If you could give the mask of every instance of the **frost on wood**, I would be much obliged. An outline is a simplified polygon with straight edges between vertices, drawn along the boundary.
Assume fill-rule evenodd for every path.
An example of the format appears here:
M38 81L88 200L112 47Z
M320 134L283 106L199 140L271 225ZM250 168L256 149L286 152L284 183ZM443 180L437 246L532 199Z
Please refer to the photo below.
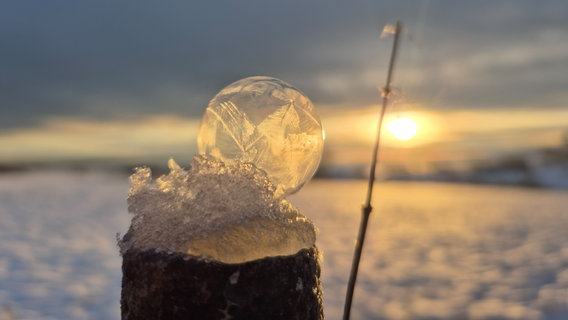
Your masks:
M219 92L210 102L205 112L199 129L198 142L200 153L209 155L226 163L244 162L253 163L259 168L265 171L276 187L275 193L278 197L296 192L313 176L320 162L323 150L323 131L319 117L311 101L301 91L278 79L258 76L243 79L231 84Z
M150 169L145 167L138 168L130 178L131 186L128 199L129 211L134 214L130 229L119 243L123 255L129 249L181 252L212 259L227 263L238 263L272 256L291 255L304 248L311 248L315 242L315 226L287 201L274 196L275 189L264 172L251 164L237 161L229 165L201 155L194 157L190 170L185 170L171 159L169 163L170 172L152 182Z

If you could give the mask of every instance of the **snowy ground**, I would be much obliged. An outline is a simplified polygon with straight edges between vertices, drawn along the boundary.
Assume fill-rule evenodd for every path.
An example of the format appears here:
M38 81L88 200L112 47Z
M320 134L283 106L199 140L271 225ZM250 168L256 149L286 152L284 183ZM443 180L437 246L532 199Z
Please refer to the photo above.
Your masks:
M376 188L377 205L372 217L362 261L352 314L355 319L568 319L568 191L561 191L423 183L386 183ZM114 234L127 230L130 217L126 211L127 177L96 173L37 172L33 173L0 175L0 320L8 319L11 312L18 319L119 319L119 303L121 272ZM313 181L290 200L316 222L320 230L318 245L325 255L322 265L326 318L340 319L352 252L360 216L360 209L366 186L363 181L320 181Z
M568 319L568 216L568 192L544 190L444 184L389 183L380 185L376 190L377 205L369 226L368 237L364 250L352 314L355 319ZM330 319L340 319L353 247L358 227L360 206L365 194L366 186L363 182L335 182L315 181L293 199L299 208L309 215L320 228L318 242L324 253L323 276L326 312Z
M121 261L117 251L115 234L126 230L130 218L127 212L125 201L128 186L127 177L116 178L98 174L32 173L19 175L0 175L0 308L4 308L5 319L10 309L16 315L16 319L120 319L119 304L121 273ZM0 320L4 320L1 312Z

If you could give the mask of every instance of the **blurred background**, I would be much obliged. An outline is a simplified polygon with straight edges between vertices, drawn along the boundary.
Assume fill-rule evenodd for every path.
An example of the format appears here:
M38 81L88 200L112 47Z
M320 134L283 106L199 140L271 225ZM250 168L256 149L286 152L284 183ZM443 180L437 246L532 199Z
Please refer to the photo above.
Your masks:
M561 0L536 3L529 1L478 2L456 1L422 1L403 4L395 1L362 1L355 4L345 1L270 4L259 1L244 3L225 1L213 3L176 1L165 5L146 0L135 5L110 2L12 2L4 8L0 21L2 33L0 104L0 164L4 170L41 167L129 167L141 163L164 167L169 157L188 164L196 150L196 134L200 118L209 100L224 86L249 75L268 75L290 82L310 97L318 109L328 138L320 174L328 176L361 176L366 174L380 101L379 88L384 85L392 38L380 38L383 26L401 19L405 26L394 78L394 102L387 113L389 118L408 117L415 120L419 130L414 138L402 142L385 133L382 157L384 175L400 178L483 179L488 172L498 171L508 183L563 184L550 178L566 172L556 168L559 162L566 162L568 127L567 97L568 7ZM553 170L538 170L543 166L556 166Z
M359 319L487 319L565 319L568 315L568 252L564 232L568 224L568 6L563 0L537 1L295 1L132 1L6 1L0 11L0 264L0 319L110 319L119 317L120 263L114 233L126 231L130 217L126 212L127 176L136 165L148 165L156 172L163 172L170 157L186 167L197 152L196 139L200 118L209 100L225 86L246 76L262 75L280 78L304 92L316 106L326 133L324 156L315 180L291 199L320 226L319 244L325 254L323 279L328 318L339 318L365 185L380 106L380 88L384 86L393 36L380 37L384 26L402 20L403 30L393 82L392 102L387 111L378 179L393 181L379 186L379 215L370 228L375 231L363 256L360 291L355 297L354 316Z

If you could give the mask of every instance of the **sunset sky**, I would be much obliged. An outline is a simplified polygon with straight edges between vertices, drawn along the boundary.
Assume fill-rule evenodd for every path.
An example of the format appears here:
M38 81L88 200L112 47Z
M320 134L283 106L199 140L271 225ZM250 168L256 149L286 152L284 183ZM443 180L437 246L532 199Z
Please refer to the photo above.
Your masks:
M394 101L387 113L387 120L405 116L414 119L419 127L417 135L408 141L397 141L385 131L383 160L419 168L430 163L454 163L561 145L568 128L568 6L564 0L542 1L292 1L281 2L251 1L142 1L132 2L63 0L59 1L13 1L4 5L0 13L0 71L0 164L59 162L82 160L109 160L127 163L165 163L172 156L181 163L188 163L196 152L196 135L200 117L209 100L223 87L246 76L263 75L279 78L299 88L313 101L321 116L327 137L324 161L341 164L357 164L369 161L378 115L380 96L378 88L384 85L392 38L380 38L383 25L401 20L404 28L394 79Z

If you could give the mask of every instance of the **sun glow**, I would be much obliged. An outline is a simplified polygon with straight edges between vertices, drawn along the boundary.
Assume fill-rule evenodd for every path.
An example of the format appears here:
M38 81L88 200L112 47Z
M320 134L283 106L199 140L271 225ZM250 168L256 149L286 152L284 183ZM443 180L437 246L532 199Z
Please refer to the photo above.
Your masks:
M412 139L418 131L418 126L416 122L412 119L406 117L402 117L391 121L387 125L387 130L396 138L404 141Z

